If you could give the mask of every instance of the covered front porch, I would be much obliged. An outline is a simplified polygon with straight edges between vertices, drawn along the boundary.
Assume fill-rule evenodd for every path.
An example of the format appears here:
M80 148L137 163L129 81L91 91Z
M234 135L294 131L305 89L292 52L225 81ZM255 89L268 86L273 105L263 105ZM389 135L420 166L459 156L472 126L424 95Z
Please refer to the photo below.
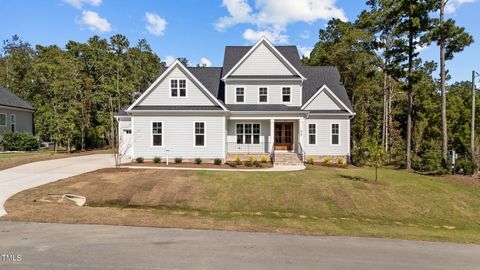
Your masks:
M226 142L227 156L238 155L269 155L275 152L284 152L301 153L302 149L301 140L303 117L282 117L254 116L246 117L234 116L227 120L227 138Z

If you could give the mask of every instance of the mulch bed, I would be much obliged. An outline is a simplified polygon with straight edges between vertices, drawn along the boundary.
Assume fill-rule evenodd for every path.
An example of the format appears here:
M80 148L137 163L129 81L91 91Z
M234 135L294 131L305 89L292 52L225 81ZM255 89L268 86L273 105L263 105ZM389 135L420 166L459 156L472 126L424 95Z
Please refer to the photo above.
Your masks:
M261 169L270 168L274 166L270 163L260 163L260 167L252 166L249 167L244 165L236 165L233 163L229 163L218 165L211 163L205 163L199 164L187 162L178 163L170 162L168 166L165 162L160 163L156 163L147 161L142 163L132 162L121 165L126 166L149 167L167 167L190 168L204 168L227 169Z

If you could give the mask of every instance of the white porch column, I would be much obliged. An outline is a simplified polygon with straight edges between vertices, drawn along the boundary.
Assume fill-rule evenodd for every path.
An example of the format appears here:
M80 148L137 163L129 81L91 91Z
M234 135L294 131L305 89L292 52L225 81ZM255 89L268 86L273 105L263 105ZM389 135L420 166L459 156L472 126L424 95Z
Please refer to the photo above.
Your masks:
M269 151L268 149L269 153L273 148L274 142L274 127L275 121L274 119L270 119L270 134L269 147Z

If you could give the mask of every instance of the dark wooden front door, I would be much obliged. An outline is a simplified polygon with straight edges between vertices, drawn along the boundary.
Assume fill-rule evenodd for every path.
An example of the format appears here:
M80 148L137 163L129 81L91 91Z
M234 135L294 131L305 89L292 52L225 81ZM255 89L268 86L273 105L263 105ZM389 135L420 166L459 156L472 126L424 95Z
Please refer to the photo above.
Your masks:
M274 129L275 137L275 142L274 146L275 150L285 150L289 151L293 150L293 123L289 122L281 122L279 123L275 123L275 131Z

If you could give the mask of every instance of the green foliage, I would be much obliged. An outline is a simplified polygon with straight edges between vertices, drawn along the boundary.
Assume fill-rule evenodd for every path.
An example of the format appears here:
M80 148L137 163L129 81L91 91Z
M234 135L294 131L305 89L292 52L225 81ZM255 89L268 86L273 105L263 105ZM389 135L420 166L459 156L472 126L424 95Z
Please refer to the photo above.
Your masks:
M178 164L182 163L183 159L180 157L176 157L174 160L175 163Z
M249 156L247 160L246 162L245 160L245 166L250 167L254 166L255 161L256 161L254 157L253 156Z
M345 165L346 163L346 159L342 157L339 157L337 161L339 165Z
M161 158L157 156L153 158L153 162L156 163L160 163L161 162Z
M235 163L237 165L241 165L242 164L240 156L236 156Z
M143 163L144 162L144 158L142 157L137 157L136 160L137 163Z
M460 159L456 160L455 168L455 172L458 173L466 175L472 175L476 173L477 169L477 165L469 159L462 158L464 159Z
M267 163L269 159L267 156L262 156L260 160L261 163Z
M221 165L222 163L222 159L217 158L215 159L214 160L214 164L217 165Z
M328 157L325 157L321 159L321 163L326 164L327 164L327 165L332 163L332 158L327 156Z
M199 165L202 163L202 159L200 158L195 158L195 163Z
M8 151L26 151L37 150L40 146L40 140L36 137L28 133L20 132L6 132L2 134L3 138L0 144Z
M315 158L314 157L311 157L307 158L306 164L307 163L313 165L315 162Z

